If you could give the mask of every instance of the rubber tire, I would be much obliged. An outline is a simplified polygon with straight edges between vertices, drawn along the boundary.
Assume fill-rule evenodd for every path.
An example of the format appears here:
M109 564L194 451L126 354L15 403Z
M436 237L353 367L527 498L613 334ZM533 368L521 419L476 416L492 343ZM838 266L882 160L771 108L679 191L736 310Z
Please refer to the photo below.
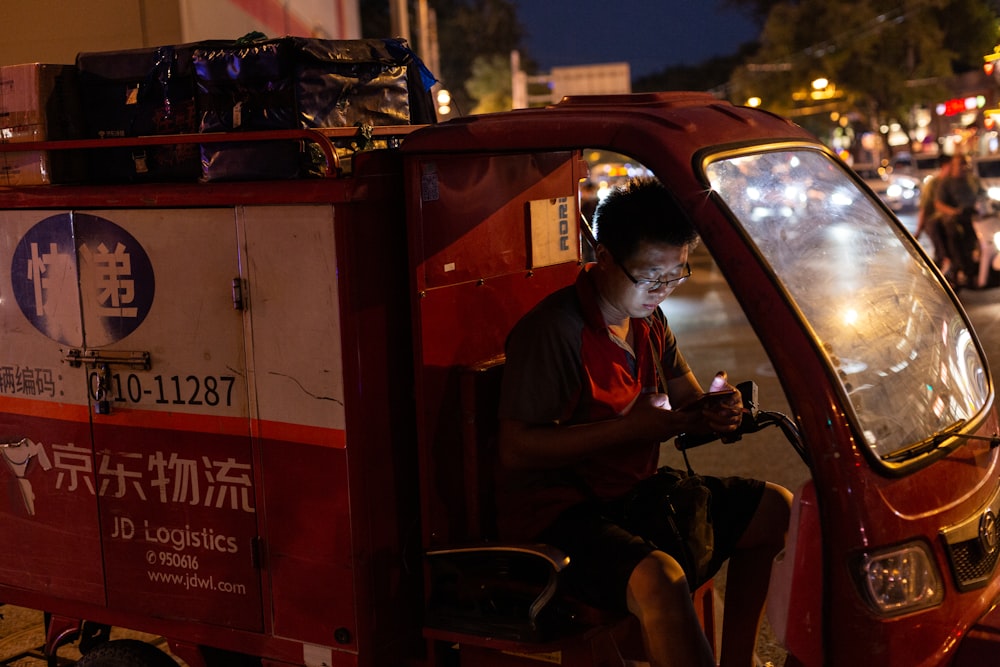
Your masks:
M136 639L119 639L106 642L95 647L81 658L77 663L77 667L178 667L178 663L164 652L151 644Z

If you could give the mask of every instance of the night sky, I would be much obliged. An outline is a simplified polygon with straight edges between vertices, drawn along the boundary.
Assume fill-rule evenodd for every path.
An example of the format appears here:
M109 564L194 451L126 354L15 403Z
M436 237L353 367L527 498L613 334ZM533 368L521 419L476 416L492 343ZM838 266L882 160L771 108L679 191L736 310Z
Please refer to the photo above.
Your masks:
M723 7L720 0L551 0L515 0L519 18L527 32L528 55L535 59L543 72L554 66L582 65L625 61L629 63L633 79L676 65L696 65L714 56L735 54L742 43L756 39L760 31L746 15Z

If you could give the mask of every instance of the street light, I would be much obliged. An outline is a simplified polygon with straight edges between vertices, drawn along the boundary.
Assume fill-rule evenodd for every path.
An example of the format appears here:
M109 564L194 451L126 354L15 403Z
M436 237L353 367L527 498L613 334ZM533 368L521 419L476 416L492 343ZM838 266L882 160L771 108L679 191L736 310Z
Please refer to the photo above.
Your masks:
M436 100L438 107L438 114L441 116L448 116L451 112L451 99L450 92L446 89L443 88L438 90L436 96Z
M812 91L809 97L814 100L828 100L839 96L836 89L836 86L824 77L819 77L811 82Z

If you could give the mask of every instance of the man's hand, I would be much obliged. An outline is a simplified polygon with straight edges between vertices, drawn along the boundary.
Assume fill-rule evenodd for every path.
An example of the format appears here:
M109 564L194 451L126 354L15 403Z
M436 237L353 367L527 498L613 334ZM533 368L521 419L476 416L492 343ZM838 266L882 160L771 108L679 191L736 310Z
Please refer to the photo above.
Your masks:
M743 412L742 398L740 392L729 383L725 371L720 371L716 376L708 393L702 393L682 407L681 411L697 417L684 432L698 434L718 433L723 434L736 430L742 422Z
M663 441L684 433L726 433L736 430L742 422L743 407L741 395L736 388L726 385L727 395L703 394L701 398L682 409L666 409L669 404L668 397L663 394L651 394L640 396L626 417L633 433L640 434Z
M736 430L742 422L743 410L742 398L740 392L734 387L727 384L726 389L732 389L732 393L718 400L707 400L700 411L706 426L714 432L727 433Z
M693 417L700 421L702 417L693 412L687 413L677 410L669 409L669 400L666 394L645 394L639 396L634 404L624 418L628 425L628 432L637 437L655 440L664 441L684 432L694 421Z

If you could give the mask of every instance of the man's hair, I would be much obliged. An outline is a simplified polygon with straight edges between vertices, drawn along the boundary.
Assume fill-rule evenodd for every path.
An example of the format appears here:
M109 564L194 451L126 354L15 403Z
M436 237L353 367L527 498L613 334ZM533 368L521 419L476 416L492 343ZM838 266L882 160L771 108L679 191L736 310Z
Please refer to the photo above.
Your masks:
M602 245L619 261L627 261L642 242L661 243L678 247L697 244L698 238L697 232L690 220L661 182L653 177L637 177L620 186L615 187L599 204L594 215L597 232L597 241Z

